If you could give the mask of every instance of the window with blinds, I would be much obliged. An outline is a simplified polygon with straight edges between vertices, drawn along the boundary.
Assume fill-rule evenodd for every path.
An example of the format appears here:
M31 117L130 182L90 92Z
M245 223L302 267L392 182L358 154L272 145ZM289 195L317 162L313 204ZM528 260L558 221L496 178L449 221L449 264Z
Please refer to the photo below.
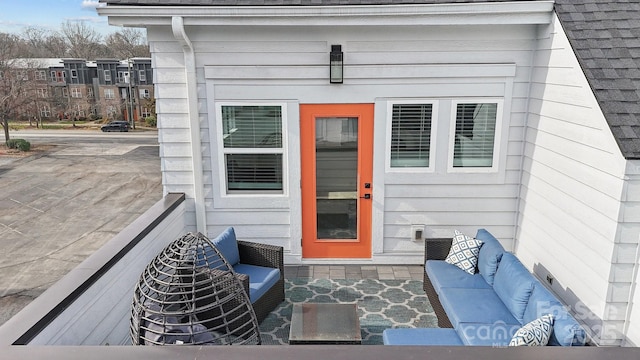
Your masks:
M391 140L390 163L391 167L428 167L429 163L431 136L433 104L394 104L392 108Z
M493 167L493 162L496 131L497 103L465 103L456 105L456 111L455 138L453 161L453 167Z
M221 106L223 145L225 157L227 188L227 192L266 191L272 191L283 192L283 157L282 134L282 106L246 106Z

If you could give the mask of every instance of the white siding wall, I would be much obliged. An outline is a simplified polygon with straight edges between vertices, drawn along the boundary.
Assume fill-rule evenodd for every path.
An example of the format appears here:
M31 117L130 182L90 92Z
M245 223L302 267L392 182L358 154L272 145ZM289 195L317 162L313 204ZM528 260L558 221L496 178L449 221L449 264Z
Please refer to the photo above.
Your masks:
M190 136L187 99L186 76L184 64L184 54L182 49L171 33L171 29L158 27L150 27L147 32L154 70L154 81L158 122L158 139L160 146L161 167L163 188L164 195L171 192L185 193L187 205L187 226L190 231L195 231L194 195ZM203 145L208 137L205 131L203 141ZM206 126L206 121L201 121L201 126ZM206 155L209 151L202 151Z
M532 82L530 113L527 129L519 232L516 251L520 259L542 279L554 277L552 289L577 311L577 317L588 324L597 341L603 344L616 344L620 342L630 287L629 266L618 263L617 255L623 242L638 243L638 230L635 224L628 234L618 224L626 219L619 202L623 193L626 162L621 154L568 42L556 18L551 26L541 28Z
M373 249L375 262L423 262L423 244L409 240L410 224L426 224L426 237L451 236L455 228L472 234L482 226L496 235L507 248L512 248L515 228L522 145L535 26L501 26L471 26L397 27L379 28L371 27L329 28L245 27L241 28L191 27L186 29L195 47L205 172L205 191L209 234L213 236L229 225L235 226L239 237L285 246L288 261L300 261L300 216L299 130L298 105L304 103L376 103L374 153L374 209ZM435 172L425 174L389 173L385 170L387 102L396 99L441 99L488 98L504 99L503 133L498 171L490 174L453 174L447 172L451 110L442 108L437 137L438 147ZM222 197L219 170L221 161L216 154L215 101L253 101L284 102L287 109L288 186L282 201L257 197L233 199ZM149 35L157 76L158 111L165 191L183 191L192 195L182 52L168 30L150 28ZM328 81L328 55L331 44L342 44L345 55L345 84L331 86ZM443 63L448 74L438 72ZM457 67L446 68L446 64L464 64Z

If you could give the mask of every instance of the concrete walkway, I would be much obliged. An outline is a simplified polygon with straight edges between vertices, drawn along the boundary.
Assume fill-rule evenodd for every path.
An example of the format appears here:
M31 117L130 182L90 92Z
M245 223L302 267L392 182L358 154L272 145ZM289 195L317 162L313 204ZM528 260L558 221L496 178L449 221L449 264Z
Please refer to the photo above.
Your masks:
M134 220L162 197L162 191L159 152L157 144L129 140L125 143L84 142L79 138L77 144L57 146L46 153L17 160L3 158L0 162L0 292L0 325L11 317Z

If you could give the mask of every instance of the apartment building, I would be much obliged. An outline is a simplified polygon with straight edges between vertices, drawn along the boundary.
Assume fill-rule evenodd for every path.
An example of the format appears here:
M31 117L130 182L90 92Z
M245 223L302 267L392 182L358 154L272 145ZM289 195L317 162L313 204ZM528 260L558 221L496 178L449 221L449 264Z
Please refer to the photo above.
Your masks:
M107 59L99 59L95 61L88 61L84 59L29 59L29 72L33 73L32 81L35 97L33 106L25 107L19 115L24 118L61 119L73 119L100 118L128 120L132 118L138 120L151 116L154 112L152 100L154 96L153 85L153 74L150 58L132 58L127 60Z

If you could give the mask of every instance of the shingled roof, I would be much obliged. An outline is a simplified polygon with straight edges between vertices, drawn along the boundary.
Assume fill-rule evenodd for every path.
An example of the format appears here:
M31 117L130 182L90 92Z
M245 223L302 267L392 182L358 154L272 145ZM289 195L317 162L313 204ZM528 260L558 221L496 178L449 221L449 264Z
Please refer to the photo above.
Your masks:
M636 0L555 0L556 12L604 114L625 158L630 159L640 159L640 3ZM476 3L518 1L541 1L539 0L99 0L110 5L165 6L306 6L420 4Z

